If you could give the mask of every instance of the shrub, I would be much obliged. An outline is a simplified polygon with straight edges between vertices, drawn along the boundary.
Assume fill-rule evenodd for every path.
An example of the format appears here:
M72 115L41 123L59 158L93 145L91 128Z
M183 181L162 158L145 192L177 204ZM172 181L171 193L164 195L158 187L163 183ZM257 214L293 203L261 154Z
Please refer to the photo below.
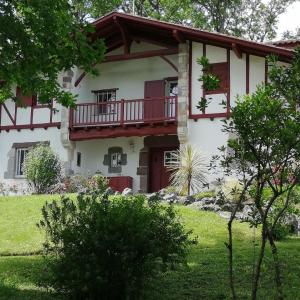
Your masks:
M91 190L96 190L100 193L104 193L105 191L108 187L108 180L105 176L98 174L97 174L93 176L88 180L88 188Z
M279 224L276 224L273 230L273 235L274 239L278 241L283 239L288 236L288 235L292 233L292 226L290 225L285 224L281 223L277 223Z
M193 242L179 221L173 207L160 205L157 200L148 204L144 195L128 196L116 196L108 198L95 190L91 194L78 194L76 202L67 198L47 204L43 208L43 220L38 225L46 231L47 240L44 245L46 264L46 275L43 285L53 288L57 291L66 294L72 299L136 299L140 297L146 281L160 272L171 266L185 262L188 246Z
M37 194L49 193L53 187L61 181L62 175L61 163L58 157L48 145L40 144L30 150L26 156L23 166L24 172L29 185L33 190Z
M207 186L208 178L208 164L205 155L198 149L193 146L189 145L185 145L180 148L177 152L173 154L174 160L178 162L168 168L171 173L171 185L179 187L180 192L186 191L189 196L192 192L195 193L199 190L201 186Z
M202 200L204 198L211 198L215 196L216 196L216 192L213 190L209 191L206 191L195 194L194 197L197 200Z
M89 186L89 182L88 178L82 175L76 175L68 177L64 181L64 187L66 192L69 193L73 193L80 192L88 188Z

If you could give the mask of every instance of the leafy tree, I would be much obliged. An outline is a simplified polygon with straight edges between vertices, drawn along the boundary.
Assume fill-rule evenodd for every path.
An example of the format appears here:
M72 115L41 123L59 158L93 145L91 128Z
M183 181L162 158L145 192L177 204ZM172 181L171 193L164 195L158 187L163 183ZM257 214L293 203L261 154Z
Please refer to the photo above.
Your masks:
M181 1L167 0L135 0L135 13L142 16L149 16L161 20L193 25L194 26L200 28L247 38L261 42L267 39L271 40L276 36L276 32L279 16L286 11L286 8L296 0L268 0L270 1L254 0L249 1L247 0L187 0ZM125 12L133 13L133 1L129 0L123 1L119 8Z
M298 27L293 31L288 30L284 32L283 32L282 36L283 40L296 39L300 39L300 27Z
M238 210L246 199L252 199L255 207L251 221L252 227L261 224L261 240L259 253L256 261L252 289L252 299L256 299L261 270L261 265L264 258L266 244L269 242L272 252L275 273L274 278L276 285L278 299L283 299L282 277L277 247L275 241L277 226L294 199L293 195L295 187L300 181L300 113L298 109L300 98L300 50L299 48L292 62L288 67L278 64L276 58L272 57L269 61L270 68L268 85L259 87L256 92L237 100L236 106L232 108L231 120L224 120L224 131L237 138L228 141L228 147L221 147L222 157L215 157L212 166L216 170L223 170L225 178L229 176L235 176L242 187L237 203L228 223L228 241L227 246L229 253L230 278L232 297L236 299L234 280L232 227ZM269 192L268 196L263 192L267 189ZM219 194L222 199L226 195Z
M157 199L152 199L151 203L147 203L146 196L140 195L127 197L121 196L108 197L95 189L91 194L79 194L76 201L66 198L46 204L43 208L43 219L39 225L46 233L47 239L44 245L46 264L46 273L44 279L44 285L69 296L72 299L143 299L142 294L146 282L162 271L186 262L186 255L189 247L193 242L190 237L190 232L186 232L179 220L173 207L161 205Z
M223 33L239 36L258 41L263 41L266 39L272 39L276 36L276 32L279 16L286 11L286 8L295 0L275 0L266 2L261 0L229 0L225 1L221 0L212 0L208 1L204 0L193 0L191 1L194 5L192 20L194 25L198 27Z
M35 193L39 194L50 193L53 187L61 181L62 177L62 168L61 163L58 157L48 145L41 144L37 146L32 148L27 154L23 165L24 173L29 184Z
M55 0L51 1L45 0L2 0L0 4L0 75L1 82L0 89L0 104L10 98L17 100L14 95L15 86L19 86L24 95L38 94L38 102L50 104L53 99L66 106L73 106L74 98L69 92L63 91L59 83L58 76L61 71L69 70L77 66L93 74L98 73L92 66L103 59L105 48L104 42L98 39L94 39L92 34L94 29L89 25L81 10L89 2L76 0L72 1L64 0Z

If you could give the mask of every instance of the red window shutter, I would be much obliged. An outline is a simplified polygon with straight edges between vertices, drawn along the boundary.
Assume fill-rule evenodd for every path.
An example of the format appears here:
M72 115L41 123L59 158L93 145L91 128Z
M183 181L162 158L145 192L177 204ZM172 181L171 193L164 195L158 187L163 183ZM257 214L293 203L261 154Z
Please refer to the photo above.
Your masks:
M27 96L23 95L20 87L17 87L16 92L16 97L21 101L21 105L19 106L23 106L26 107L36 105L36 96L34 95Z
M210 73L211 73L218 77L220 80L219 88L217 90L207 91L206 90L206 94L212 94L227 93L229 87L228 72L228 63L226 62L224 63L218 63L210 64Z

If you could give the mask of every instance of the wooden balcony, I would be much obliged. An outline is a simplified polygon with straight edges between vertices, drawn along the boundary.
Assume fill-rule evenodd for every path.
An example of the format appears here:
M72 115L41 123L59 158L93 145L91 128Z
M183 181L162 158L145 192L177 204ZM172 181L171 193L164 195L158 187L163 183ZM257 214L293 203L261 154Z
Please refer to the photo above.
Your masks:
M162 98L152 98L128 100L124 100L95 103L88 103L78 104L75 110L70 110L70 140L82 140L98 138L102 138L126 136L140 136L166 134L176 134L177 130L177 97L166 97Z

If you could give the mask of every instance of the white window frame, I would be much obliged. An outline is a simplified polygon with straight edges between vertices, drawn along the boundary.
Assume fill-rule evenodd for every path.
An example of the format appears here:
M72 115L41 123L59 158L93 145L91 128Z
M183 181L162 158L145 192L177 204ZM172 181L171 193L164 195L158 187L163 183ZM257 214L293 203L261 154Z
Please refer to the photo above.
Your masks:
M177 156L173 155L177 153L177 150L167 150L169 151L164 151L164 166L167 167L177 166L179 165L179 161Z
M102 115L108 114L115 113L116 105L114 104L108 105L104 105L104 103L114 103L112 102L116 101L117 93L117 89L102 89L104 90L91 91L94 93L96 102L97 103L103 104L103 107L102 105L98 107L98 113L99 115L103 114Z
M18 148L16 149L15 164L15 177L18 178L25 178L25 174L24 176L22 169L25 158L29 150L28 148ZM22 152L24 152L23 163L22 160Z
M119 152L114 152L116 153L111 153L110 160L110 167L112 168L116 168L121 166L122 154ZM116 160L116 164L115 165L114 160Z

